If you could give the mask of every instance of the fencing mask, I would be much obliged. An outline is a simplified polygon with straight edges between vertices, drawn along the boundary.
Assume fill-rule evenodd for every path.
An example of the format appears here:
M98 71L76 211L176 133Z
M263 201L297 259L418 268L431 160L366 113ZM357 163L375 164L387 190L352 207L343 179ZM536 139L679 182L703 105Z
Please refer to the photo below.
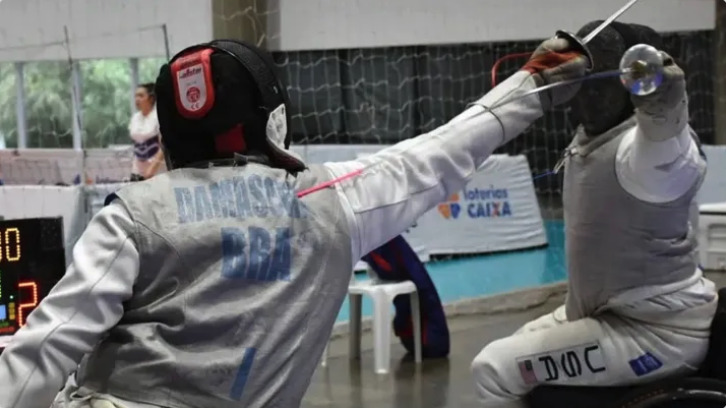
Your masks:
M628 119L634 112L629 93L620 82L619 78L608 78L584 82L579 92L570 102L570 106L575 126L582 125L586 134L590 136L596 136L604 133ZM593 56L594 67L592 72L596 73L619 69L620 60L625 52L631 47L638 44L648 44L662 51L663 45L659 34L649 27L635 24L628 24L615 22L591 40L588 46ZM578 37L583 37L599 26L602 21L594 21L581 28L577 33Z

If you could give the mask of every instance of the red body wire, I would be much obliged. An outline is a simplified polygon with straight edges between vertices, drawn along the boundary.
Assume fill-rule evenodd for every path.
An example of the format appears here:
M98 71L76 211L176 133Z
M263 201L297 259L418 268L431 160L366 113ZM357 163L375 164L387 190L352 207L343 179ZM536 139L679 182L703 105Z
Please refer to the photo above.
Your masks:
M492 67L491 73L491 77L492 87L497 86L497 74L500 66L503 62L514 59L523 58L529 58L532 54L530 51L525 53L518 53L506 55L498 59Z
M360 175L364 169L359 169L328 181L303 190L297 193L297 197L300 198L312 193L318 191L336 184L344 180Z

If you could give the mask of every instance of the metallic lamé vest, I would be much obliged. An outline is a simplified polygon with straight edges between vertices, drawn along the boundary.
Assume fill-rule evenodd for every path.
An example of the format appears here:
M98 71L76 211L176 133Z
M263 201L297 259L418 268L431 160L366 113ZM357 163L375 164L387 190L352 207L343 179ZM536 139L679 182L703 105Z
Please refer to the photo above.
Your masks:
M642 201L628 193L618 182L615 167L617 150L624 136L635 131L636 121L632 118L608 132L595 138L589 138L580 130L567 150L573 154L566 160L563 193L568 281L569 288L566 305L568 319L573 320L590 316L614 297L630 289L669 284L684 280L693 275L697 267L697 245L695 232L690 223L692 202L700 185L700 180L687 193L671 202L655 204Z
M298 200L295 192L329 179L326 169L316 165L294 177L283 171L252 163L245 166L176 170L122 189L117 194L137 226L133 238L140 256L140 272L122 320L96 348L79 376L79 386L127 400L177 408L298 407L318 364L347 291L352 267L349 227L334 189L327 188Z

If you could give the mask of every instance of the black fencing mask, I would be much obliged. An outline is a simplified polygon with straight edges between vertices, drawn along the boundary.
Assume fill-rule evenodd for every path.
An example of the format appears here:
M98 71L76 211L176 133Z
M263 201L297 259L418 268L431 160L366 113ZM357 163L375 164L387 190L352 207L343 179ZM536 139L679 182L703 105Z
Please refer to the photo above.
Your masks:
M629 93L621 83L618 77L599 79L584 82L578 94L570 101L570 105L575 126L582 125L587 136L596 136L604 133L628 119L634 112ZM619 69L620 60L629 48L637 44L648 44L660 50L663 48L661 39L657 32L648 27L634 24L627 24L615 22L596 36L588 45L593 57L594 68L591 73L596 73ZM603 21L594 21L581 28L577 34L581 39L598 26Z
M268 157L271 166L287 170L293 174L306 168L300 157L288 150L290 143L288 100L286 89L276 75L273 61L265 52L252 45L232 40L216 40L192 46L180 52L161 68L156 84L158 98L157 109L168 166L174 168L204 165L214 162L227 164L234 161L237 154L257 153Z

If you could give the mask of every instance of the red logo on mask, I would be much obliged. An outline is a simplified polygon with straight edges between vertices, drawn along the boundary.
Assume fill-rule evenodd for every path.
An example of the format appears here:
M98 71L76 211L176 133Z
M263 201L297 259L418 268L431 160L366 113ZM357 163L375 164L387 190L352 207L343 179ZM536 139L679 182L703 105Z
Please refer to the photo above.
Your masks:
M197 102L200 98L200 92L199 88L195 87L191 87L187 90L186 94L187 100L192 103L193 103Z
M178 112L184 117L190 119L199 119L205 116L213 106L215 101L214 82L212 76L210 57L214 50L210 48L202 48L189 51L171 63L171 73L173 80L175 102Z

